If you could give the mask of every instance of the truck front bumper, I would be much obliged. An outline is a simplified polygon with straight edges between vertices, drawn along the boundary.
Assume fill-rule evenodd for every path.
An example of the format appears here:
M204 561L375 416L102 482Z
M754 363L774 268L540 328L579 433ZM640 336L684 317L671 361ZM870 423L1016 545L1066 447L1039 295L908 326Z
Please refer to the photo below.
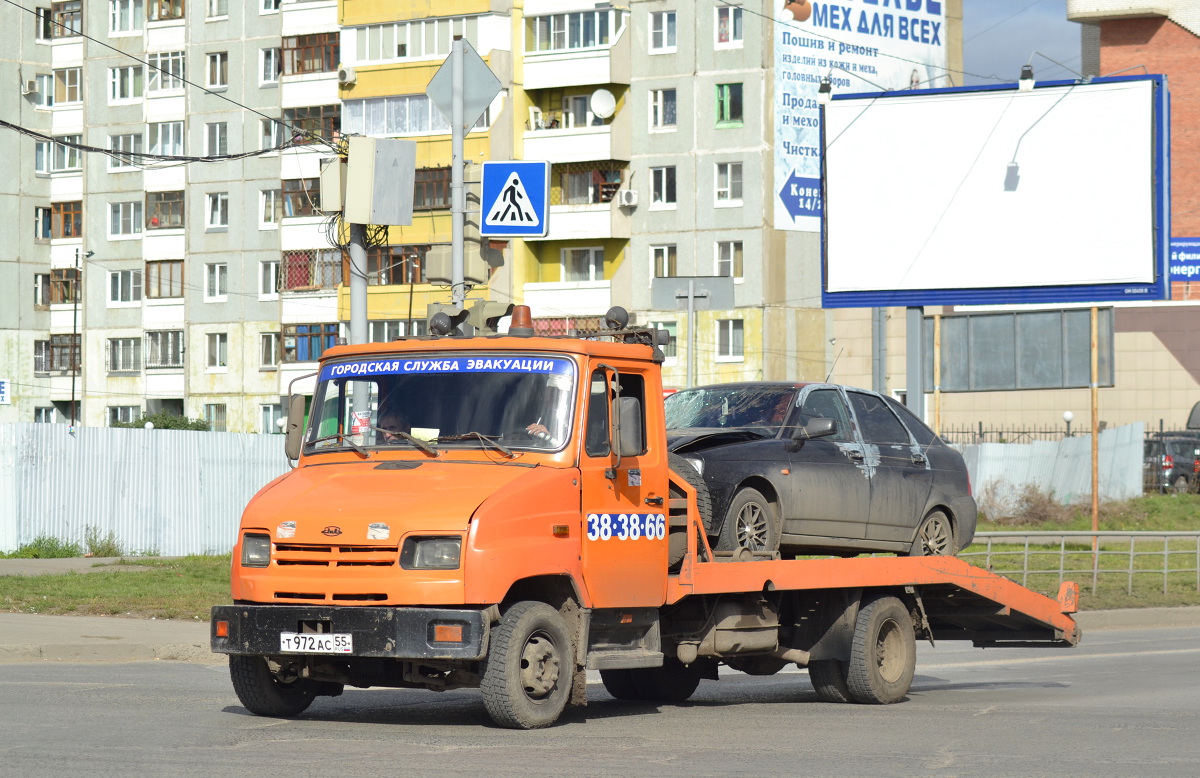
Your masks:
M423 660L481 660L486 651L489 622L485 611L474 609L408 608L358 606L257 605L214 605L211 614L210 630L211 650L216 653L267 656L281 655L281 633L318 633L349 634L353 636L353 652L321 655L326 656L385 658Z

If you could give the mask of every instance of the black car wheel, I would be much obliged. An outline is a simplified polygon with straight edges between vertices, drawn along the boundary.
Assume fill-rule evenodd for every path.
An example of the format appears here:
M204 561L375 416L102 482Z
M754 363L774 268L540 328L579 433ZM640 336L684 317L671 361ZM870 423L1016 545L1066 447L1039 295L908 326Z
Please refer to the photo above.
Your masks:
M913 556L929 556L952 555L957 553L957 545L953 526L946 514L941 511L933 511L924 520L918 530L909 553Z
M779 523L774 504L769 501L756 489L747 488L737 492L726 515L718 545L720 550L735 550L742 547L754 552L776 552L780 545Z

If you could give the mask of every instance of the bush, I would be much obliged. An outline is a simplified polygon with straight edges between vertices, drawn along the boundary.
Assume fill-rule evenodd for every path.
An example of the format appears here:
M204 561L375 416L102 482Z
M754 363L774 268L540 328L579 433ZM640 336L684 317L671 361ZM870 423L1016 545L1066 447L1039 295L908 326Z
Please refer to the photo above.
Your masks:
M15 551L2 555L6 558L19 559L42 559L79 557L83 554L80 544L76 542L65 541L49 536L39 536L29 543L22 545Z
M110 530L107 535L101 537L99 528L88 526L85 531L85 544L89 555L97 557L119 557L123 555L121 546L114 533Z
M1074 513L1072 509L1057 502L1053 496L1039 489L1036 485L1028 484L1016 489L1005 481L1000 480L989 483L978 495L977 502L982 520L1005 526L1021 526L1069 523Z
M143 414L138 420L131 422L115 422L110 426L125 428L143 428L147 422L153 423L155 429L169 429L203 431L209 431L210 427L207 421L199 419L192 419L176 416L161 411L154 414Z

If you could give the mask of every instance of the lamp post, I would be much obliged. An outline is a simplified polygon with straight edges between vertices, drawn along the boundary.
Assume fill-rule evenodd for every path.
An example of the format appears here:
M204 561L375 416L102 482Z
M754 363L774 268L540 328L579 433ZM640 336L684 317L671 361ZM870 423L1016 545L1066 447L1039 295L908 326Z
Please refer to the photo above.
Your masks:
M76 378L80 368L81 354L82 350L78 340L78 323L79 299L82 291L81 286L81 249L77 247L75 253L76 262L75 267L76 273L72 285L73 311L71 377L71 420L70 431L73 432L76 424ZM84 259L92 257L94 252L88 251L83 255Z
M1074 415L1072 411L1068 410L1063 412L1062 417L1066 425L1066 437L1071 437L1071 423L1074 419Z

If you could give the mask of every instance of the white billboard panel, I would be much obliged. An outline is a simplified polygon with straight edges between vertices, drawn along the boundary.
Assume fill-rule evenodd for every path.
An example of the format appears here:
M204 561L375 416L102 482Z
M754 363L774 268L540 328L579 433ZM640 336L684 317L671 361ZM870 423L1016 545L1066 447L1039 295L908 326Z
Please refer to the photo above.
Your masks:
M834 100L825 111L826 175L826 303L846 305L918 304L911 294L937 290L1027 289L989 300L1006 302L1126 299L1156 295L1163 266L1164 170L1159 132L1162 128L1157 80L1141 78L1039 87L1033 90L939 91L898 96L866 95ZM984 298L950 293L925 302L984 302ZM1091 298L1077 287L1113 286Z
M823 78L829 79L833 94L885 89L896 90L933 86L949 86L946 75L946 30L944 4L938 0L899 0L882 4L877 0L846 0L842 3L812 3L810 17L797 20L784 2L775 2L774 47L774 225L777 229L816 232L821 229L821 154L818 88Z

